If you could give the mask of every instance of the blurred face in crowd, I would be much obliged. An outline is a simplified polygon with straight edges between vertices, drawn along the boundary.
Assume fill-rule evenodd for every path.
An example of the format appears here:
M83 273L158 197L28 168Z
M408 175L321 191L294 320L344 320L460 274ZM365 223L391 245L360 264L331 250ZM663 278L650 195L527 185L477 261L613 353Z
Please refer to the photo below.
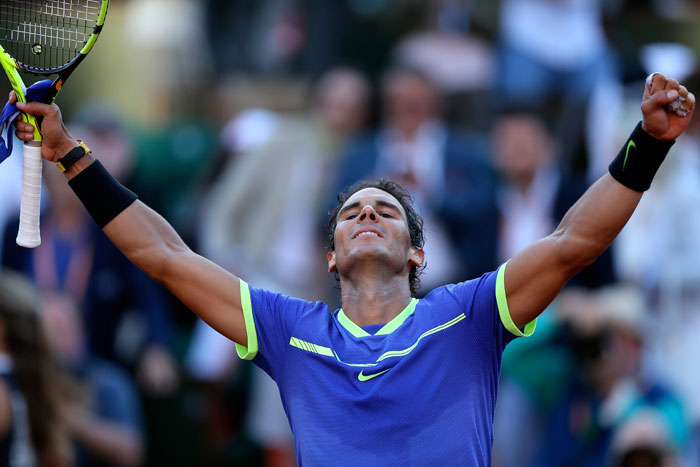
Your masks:
M331 132L340 137L347 137L359 131L366 121L369 96L369 84L363 76L352 70L341 70L331 72L322 78L318 85L316 92L316 108L322 120Z
M49 292L44 295L43 319L50 346L59 360L66 364L78 363L83 356L84 344L82 323L76 303L69 296L54 292Z
M384 89L384 100L386 119L387 124L406 138L412 138L421 125L435 118L437 113L438 102L436 90L428 80L417 74L405 73L398 73L387 78Z
M524 114L515 114L503 117L496 123L492 132L492 145L495 164L503 176L510 182L525 190L532 181L538 169L551 159L553 152L553 142L545 125L535 116Z
M94 153L99 155L101 163L112 173L114 177L123 182L131 173L134 163L133 150L128 135L123 131L115 130L119 125L115 123L111 127L109 122L97 124L88 125L71 125L71 132L75 134L80 134Z

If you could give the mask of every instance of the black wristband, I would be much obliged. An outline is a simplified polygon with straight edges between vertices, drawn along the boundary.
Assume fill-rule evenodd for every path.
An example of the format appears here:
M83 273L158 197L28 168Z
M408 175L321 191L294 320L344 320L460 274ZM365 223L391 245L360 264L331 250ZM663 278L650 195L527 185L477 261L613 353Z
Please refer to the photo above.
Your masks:
M72 165L80 159L86 154L90 153L91 151L83 141L79 140L78 139L79 145L74 148L70 151L64 156L56 161L56 165L62 172L66 172Z
M96 160L68 182L70 186L83 204L92 218L98 226L100 230L138 198L134 193L122 185Z
M675 142L659 140L651 136L642 129L640 122L635 128L629 138L616 157L609 166L609 172L618 182L635 191L644 191L648 190L657 171L669 150Z

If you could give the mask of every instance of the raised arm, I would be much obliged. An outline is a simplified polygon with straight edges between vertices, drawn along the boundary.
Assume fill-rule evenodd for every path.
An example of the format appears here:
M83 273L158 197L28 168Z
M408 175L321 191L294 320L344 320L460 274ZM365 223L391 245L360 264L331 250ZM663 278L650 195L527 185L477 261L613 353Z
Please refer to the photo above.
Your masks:
M669 146L686 128L694 110L695 97L675 80L666 78L660 74L655 74L650 85L646 85L641 106L643 121L611 166L611 173L607 173L592 185L567 213L554 233L534 243L511 259L505 271L505 287L509 310L515 324L521 327L539 315L552 301L570 278L584 267L590 264L608 247L624 226L634 211L654 173ZM689 111L687 115L681 117L666 106L675 101L679 95L686 100L684 105Z
M81 200L92 205L91 214L97 209L107 216L103 230L119 249L138 267L152 278L165 286L188 307L220 333L240 344L247 345L247 338L241 305L239 281L235 276L207 259L194 253L182 240L172 227L157 213L138 200L116 214L114 210L119 203L107 200L110 196L99 197L99 193L104 191L103 179L93 178L97 196L82 196ZM54 163L78 145L63 124L59 107L36 103L18 104L22 111L43 117L41 132L43 137L42 156ZM67 179L78 181L79 175L92 177L97 165L92 155L87 154L74 163L65 173ZM32 125L19 120L16 124L16 136L26 142L33 132ZM124 187L115 184L116 192ZM110 216L111 211L115 213L115 217Z

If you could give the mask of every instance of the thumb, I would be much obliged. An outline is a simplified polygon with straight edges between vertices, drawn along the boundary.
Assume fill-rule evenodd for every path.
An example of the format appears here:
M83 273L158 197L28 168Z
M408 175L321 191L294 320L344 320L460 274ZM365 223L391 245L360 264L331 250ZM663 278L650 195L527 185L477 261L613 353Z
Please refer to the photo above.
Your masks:
M660 92L656 95L651 97L659 100L660 105L665 105L671 103L679 97L679 94L677 90L668 90L670 91Z
M660 91L655 93L651 96L644 102L642 106L642 110L646 112L652 112L676 100L679 96L678 90L668 90L666 91Z

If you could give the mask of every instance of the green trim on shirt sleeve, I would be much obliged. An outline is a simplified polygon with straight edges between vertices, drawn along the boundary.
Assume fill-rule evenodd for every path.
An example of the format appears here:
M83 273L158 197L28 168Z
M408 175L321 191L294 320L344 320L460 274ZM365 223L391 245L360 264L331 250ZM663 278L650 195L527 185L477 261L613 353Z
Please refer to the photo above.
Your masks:
M505 262L499 269L497 274L495 291L498 309L500 318L505 328L514 335L520 337L529 337L534 333L536 326L537 319L533 320L524 327L522 331L515 324L512 319L508 306L504 283L505 272L508 262Z
M251 360L257 355L258 349L257 332L253 315L249 286L245 281L239 279L240 281L240 285L241 305L243 313L247 337L247 347L236 342L236 350L239 358L246 360Z

